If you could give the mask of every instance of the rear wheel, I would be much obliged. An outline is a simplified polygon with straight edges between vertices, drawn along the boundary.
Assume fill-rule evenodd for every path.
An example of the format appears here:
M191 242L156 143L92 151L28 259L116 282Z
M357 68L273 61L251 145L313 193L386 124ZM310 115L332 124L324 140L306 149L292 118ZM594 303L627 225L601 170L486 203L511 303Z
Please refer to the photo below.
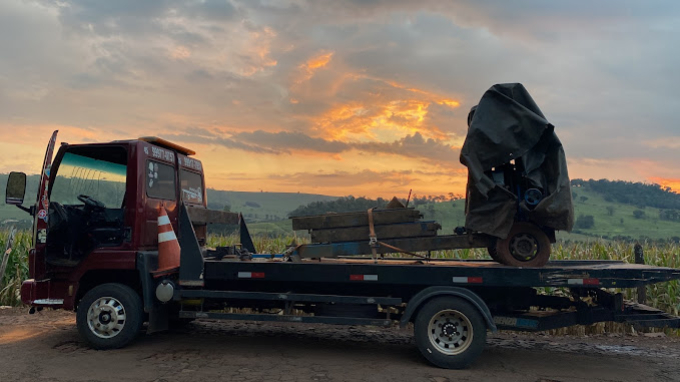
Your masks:
M540 228L533 224L525 222L516 222L507 237L502 240L497 240L496 247L496 260L500 263L506 265L520 267L542 267L549 261L551 250L551 244L549 238Z
M450 369L461 369L467 367L480 355L484 348L486 339L486 325L482 316L478 310L468 302L460 298L454 297L438 297L427 302L420 310L415 321L415 337L416 343L422 355L430 362L438 367Z
M88 344L95 349L113 349L125 346L135 338L141 329L144 317L141 299L139 295L128 286L114 283L100 285L88 291L80 302L76 318L79 333Z

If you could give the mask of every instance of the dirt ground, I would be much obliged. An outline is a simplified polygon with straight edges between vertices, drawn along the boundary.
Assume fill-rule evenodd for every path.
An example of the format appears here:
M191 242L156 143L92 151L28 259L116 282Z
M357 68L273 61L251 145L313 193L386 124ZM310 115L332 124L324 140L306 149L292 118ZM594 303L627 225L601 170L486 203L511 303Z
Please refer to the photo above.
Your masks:
M542 381L680 381L680 342L677 338L636 336L557 337L508 333L490 334L485 352L470 369L459 371L438 369L426 363L418 353L410 330L294 324L197 321L180 330L152 335L143 335L130 347L112 351L97 351L89 349L80 339L76 330L74 314L61 311L45 311L28 316L25 309L2 309L0 313L0 381L159 381L421 381L435 382L458 381Z

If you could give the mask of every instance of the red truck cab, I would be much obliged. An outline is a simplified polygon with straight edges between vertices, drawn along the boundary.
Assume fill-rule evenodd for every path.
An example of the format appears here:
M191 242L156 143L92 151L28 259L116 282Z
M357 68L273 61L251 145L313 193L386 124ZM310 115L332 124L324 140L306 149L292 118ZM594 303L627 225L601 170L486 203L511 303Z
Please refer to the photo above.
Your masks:
M58 132L54 132L48 146L43 167L39 191L34 205L29 210L34 218L33 241L34 245L29 254L29 279L24 282L21 289L21 298L25 304L37 307L47 306L72 310L76 309L78 302L88 290L103 283L112 282L122 283L136 290L140 288L139 274L136 269L136 254L142 251L155 251L158 246L158 217L161 207L166 210L173 227L177 230L178 208L182 200L187 207L206 208L206 195L202 163L192 157L193 151L159 138L152 137L103 143L75 144L62 143L52 161L52 154ZM23 190L8 188L7 203L20 205L23 200ZM196 225L194 229L199 243L204 245L206 234L206 225ZM18 184L24 174L12 173L8 184Z

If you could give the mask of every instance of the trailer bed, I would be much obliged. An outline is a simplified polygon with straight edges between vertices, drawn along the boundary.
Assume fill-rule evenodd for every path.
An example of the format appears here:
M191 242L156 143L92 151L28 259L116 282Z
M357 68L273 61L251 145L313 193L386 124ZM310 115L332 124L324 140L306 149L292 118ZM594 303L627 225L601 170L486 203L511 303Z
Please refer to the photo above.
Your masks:
M204 267L204 280L263 282L333 284L383 284L437 286L469 285L503 287L555 287L630 288L667 281L680 279L680 270L676 269L627 263L620 261L554 261L541 268L521 268L504 266L492 261L478 260L437 260L427 261L407 259L386 259L378 260L351 258L353 259L330 259L306 260L299 262L283 262L278 260L262 261L227 261L205 260Z

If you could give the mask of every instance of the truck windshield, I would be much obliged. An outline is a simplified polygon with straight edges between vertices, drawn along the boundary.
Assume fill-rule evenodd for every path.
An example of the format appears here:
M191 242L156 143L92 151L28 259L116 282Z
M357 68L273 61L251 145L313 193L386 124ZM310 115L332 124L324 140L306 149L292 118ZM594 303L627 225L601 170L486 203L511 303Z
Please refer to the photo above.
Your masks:
M126 165L105 160L98 159L67 152L61 161L52 189L50 200L65 205L83 204L76 198L80 195L86 195L105 204L107 208L121 208L124 200L126 180Z

